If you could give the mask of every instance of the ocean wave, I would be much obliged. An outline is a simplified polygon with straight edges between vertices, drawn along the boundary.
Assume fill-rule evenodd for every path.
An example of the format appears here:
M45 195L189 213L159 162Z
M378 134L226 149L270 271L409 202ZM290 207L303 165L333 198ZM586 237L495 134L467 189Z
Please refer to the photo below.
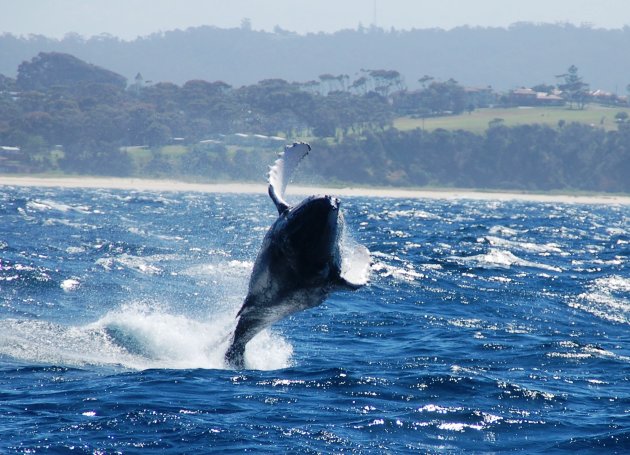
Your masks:
M580 294L568 302L569 306L592 314L599 318L609 321L624 324L630 324L630 282L630 278L617 275L613 275L596 279L587 285L587 291Z
M402 281L411 282L419 280L425 277L425 274L417 271L413 263L408 261L404 261L398 256L394 254L390 254L379 252L372 252L371 254L374 259L371 267L371 271L381 278L392 278L398 281Z
M185 269L182 273L188 276L204 279L210 278L219 279L240 279L242 280L248 277L255 263L252 261L231 259L217 262L205 263L192 266Z
M392 210L384 211L383 214L385 216L392 219L405 218L413 218L425 220L438 220L442 218L438 215L423 210L417 209L409 209L405 210Z
M131 447L176 452L261 450L366 453L554 452L573 449L622 452L629 440L617 421L628 413L627 378L630 354L625 342L630 321L630 280L627 275L628 208L517 202L398 200L359 198L343 201L346 219L356 240L370 248L370 283L358 291L332 294L323 305L291 316L260 334L247 345L245 370L226 370L223 362L262 236L275 216L267 196L167 193L144 192L7 188L0 200L0 388L6 420L0 451L125 452ZM67 208L26 207L28 201L59 202Z
M32 211L44 212L49 211L55 211L64 213L67 212L74 212L83 214L87 214L91 213L90 207L85 205L73 205L67 204L52 200L43 199L41 200L31 200L26 203L26 208Z
M512 250L522 251L542 254L543 253L561 253L562 251L559 245L555 243L550 243L540 244L532 242L527 242L515 240L509 240L498 237L490 236L486 236L484 240L494 247L500 247Z
M504 226L500 225L495 225L490 228L488 232L492 235L500 235L508 237L513 237L519 234L527 233L527 230L519 230Z
M77 278L70 278L63 280L60 286L65 292L71 292L75 290L79 287L81 283L79 279Z
M148 275L159 275L165 272L165 268L156 264L163 262L170 262L178 259L180 255L170 254L144 256L144 257L123 253L122 255L102 257L96 260L95 263L108 271L116 269L130 269Z
M550 265L525 260L518 257L509 251L495 248L490 248L488 252L483 254L468 256L450 256L448 259L465 266L476 268L492 269L496 268L503 269L509 269L514 267L537 268L557 272L562 272L562 268Z

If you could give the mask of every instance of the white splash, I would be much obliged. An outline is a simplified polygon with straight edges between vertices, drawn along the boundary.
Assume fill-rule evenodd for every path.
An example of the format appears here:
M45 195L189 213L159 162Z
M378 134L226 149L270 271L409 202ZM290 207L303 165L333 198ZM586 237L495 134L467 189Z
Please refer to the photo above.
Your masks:
M350 283L359 286L367 284L369 280L371 259L369 250L364 246L358 243L345 232L340 245L342 258L341 265L341 277Z
M233 313L214 314L206 319L197 319L181 314L174 313L159 305L135 301L108 313L95 322L79 326L68 326L45 321L12 319L0 320L0 354L31 362L78 367L95 366L140 370L157 368L180 369L225 369L224 357L235 322ZM245 354L246 366L253 369L272 370L290 366L292 346L278 334L266 329L249 343Z

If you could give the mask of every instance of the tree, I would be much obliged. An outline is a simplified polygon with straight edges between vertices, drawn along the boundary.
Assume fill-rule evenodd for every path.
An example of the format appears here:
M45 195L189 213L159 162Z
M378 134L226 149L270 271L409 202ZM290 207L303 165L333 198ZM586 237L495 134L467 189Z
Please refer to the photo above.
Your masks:
M421 83L423 89L426 89L426 84L433 81L434 79L434 77L427 75L425 75L417 81Z
M464 88L453 79L443 82L438 82L434 81L425 89L421 91L421 101L423 105L430 109L434 114L452 113L457 114L463 112L466 107L466 97Z
M320 86L323 90L323 94L325 95L332 91L336 90L341 89L342 85L339 85L339 79L331 74L326 73L318 76L320 82Z
M537 92L550 94L554 91L556 87L554 85L544 84L546 83L542 83L531 87L533 91Z
M558 87L563 93L563 97L568 101L572 110L574 102L580 110L584 108L588 100L588 90L589 84L585 83L582 78L578 73L578 68L574 65L572 65L568 68L567 73L556 76L557 78L561 78L564 82L559 84Z
M619 124L628 122L629 115L628 113L624 111L619 111L615 116L615 121Z
M384 70L370 70L369 73L374 82L374 90L381 95L387 97L391 95L394 91L399 91L404 89L404 85L401 74L397 71L393 70Z
M369 90L367 77L363 76L362 76L357 79L351 84L350 89L357 93L361 95L365 94Z

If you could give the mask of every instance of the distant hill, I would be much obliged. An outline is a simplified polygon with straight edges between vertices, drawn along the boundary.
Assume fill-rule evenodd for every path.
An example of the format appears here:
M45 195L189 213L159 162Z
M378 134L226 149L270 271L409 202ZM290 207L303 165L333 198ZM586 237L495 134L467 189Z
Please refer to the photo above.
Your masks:
M50 88L57 86L75 87L80 85L91 84L111 84L123 89L127 87L126 79L122 76L98 66L89 64L71 55L57 52L50 53L40 53L30 61L23 62L18 69L17 88L24 90L30 90L45 91Z
M108 68L132 81L137 73L141 73L145 80L168 81L180 84L193 79L220 80L237 87L254 83L267 78L280 78L291 81L309 81L325 73L354 75L362 69L395 69L403 75L408 87L417 88L417 80L426 74L444 80L452 78L467 86L490 86L500 90L543 83L555 83L555 77L571 65L576 65L591 87L624 94L630 81L630 59L625 55L630 47L630 28L608 30L568 25L539 25L523 23L506 28L477 28L461 27L450 30L432 29L400 31L372 28L325 33L300 35L280 30L274 33L241 29L222 29L207 26L171 31L127 41L106 35L85 39L77 35L69 35L61 41L40 36L18 37L8 34L0 35L0 74L15 77L18 66L43 51L69 53L93 64Z

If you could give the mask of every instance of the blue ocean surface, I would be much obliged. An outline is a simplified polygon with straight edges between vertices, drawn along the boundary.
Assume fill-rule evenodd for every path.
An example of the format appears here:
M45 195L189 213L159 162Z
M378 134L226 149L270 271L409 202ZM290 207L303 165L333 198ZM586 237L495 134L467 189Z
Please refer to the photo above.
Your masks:
M0 206L0 453L443 453L574 453L630 453L630 206L590 205L509 201L402 199L347 197L342 202L350 237L371 249L371 283L357 291L335 293L320 307L293 315L260 334L246 348L246 370L226 369L223 360L261 240L277 213L267 195L2 187Z

